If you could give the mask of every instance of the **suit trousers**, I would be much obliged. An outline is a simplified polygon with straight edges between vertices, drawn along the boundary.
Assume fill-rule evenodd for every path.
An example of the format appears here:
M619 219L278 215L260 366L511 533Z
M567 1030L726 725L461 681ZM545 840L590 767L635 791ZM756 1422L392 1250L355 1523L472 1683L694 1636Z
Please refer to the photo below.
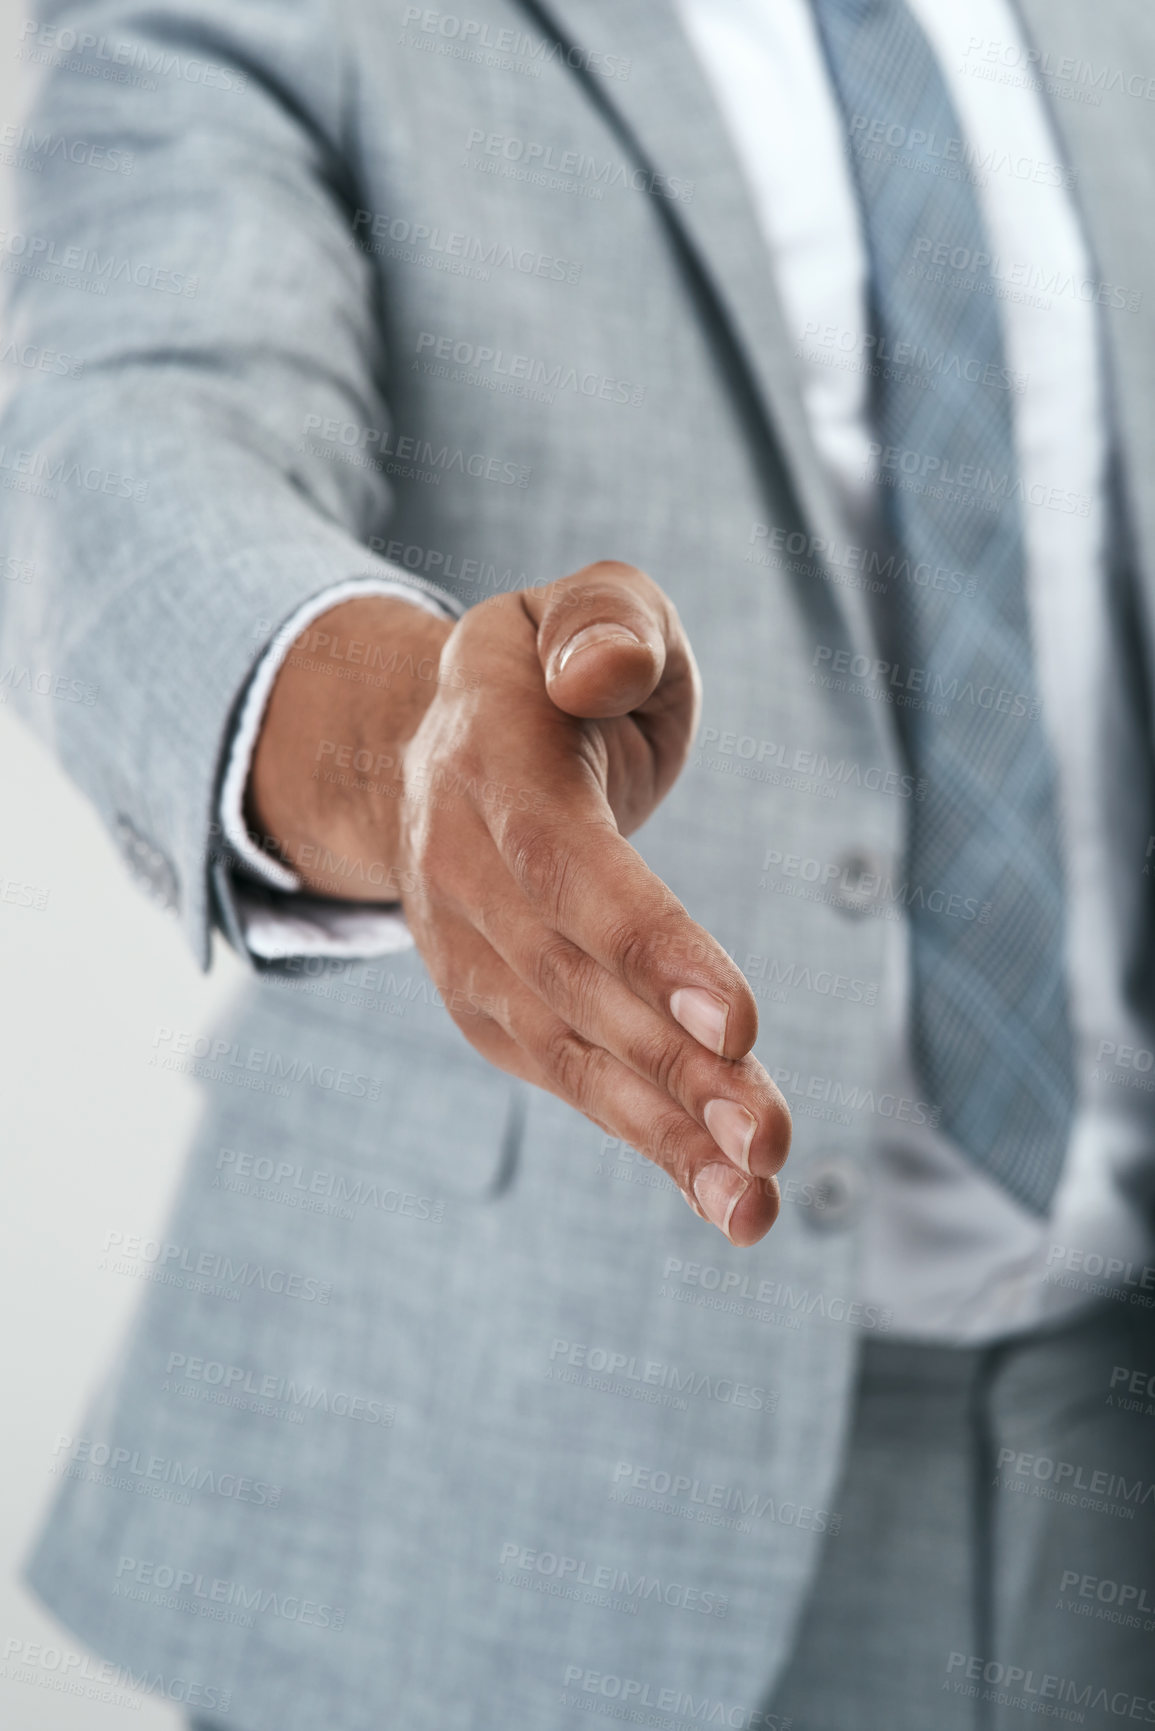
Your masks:
M1019 1731L1038 1724L1155 1724L1155 1294L1131 1292L1053 1330L966 1348L887 1340L868 1340L860 1361L853 1428L835 1507L840 1529L828 1537L785 1672L763 1710L765 1725L807 1731ZM191 1731L220 1731L210 1721L196 1720Z
M1155 1294L1134 1291L1054 1330L967 1349L871 1340L861 1359L854 1427L836 1507L843 1516L840 1532L828 1542L771 1710L803 1731L1013 1731L1042 1723L1155 1723L1155 1308Z

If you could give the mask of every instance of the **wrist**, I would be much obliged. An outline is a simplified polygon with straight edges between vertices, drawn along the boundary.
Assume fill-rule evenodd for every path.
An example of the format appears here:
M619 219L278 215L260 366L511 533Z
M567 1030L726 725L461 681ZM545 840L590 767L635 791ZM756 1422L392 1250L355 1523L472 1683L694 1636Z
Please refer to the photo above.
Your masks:
M292 647L274 682L254 752L246 796L245 817L258 840L295 872L307 890L339 899L395 901L399 893L398 865L403 817L403 751L438 692L441 650L454 624L400 598L373 596L354 598L321 615Z

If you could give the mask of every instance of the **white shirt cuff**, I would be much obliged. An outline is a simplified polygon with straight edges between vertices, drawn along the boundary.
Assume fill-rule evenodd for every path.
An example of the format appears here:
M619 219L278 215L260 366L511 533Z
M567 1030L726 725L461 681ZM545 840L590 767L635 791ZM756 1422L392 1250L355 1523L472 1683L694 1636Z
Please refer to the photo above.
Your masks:
M313 897L302 891L291 895L254 885L237 878L233 886L233 903L246 945L252 955L269 962L316 955L335 960L352 960L386 955L412 947L413 941L401 912L365 904L344 903Z
M454 598L421 579L368 577L341 581L312 597L290 616L267 647L249 682L231 742L221 789L219 817L224 837L239 867L257 883L247 886L242 876L234 875L234 899L245 942L254 955L269 961L304 955L323 955L339 959L381 955L409 947L412 942L401 914L365 904L336 902L304 894L299 876L280 860L261 849L247 827L243 807L253 753L272 687L294 642L316 618L342 602L359 596L392 596L404 599L440 617L459 618L465 609Z

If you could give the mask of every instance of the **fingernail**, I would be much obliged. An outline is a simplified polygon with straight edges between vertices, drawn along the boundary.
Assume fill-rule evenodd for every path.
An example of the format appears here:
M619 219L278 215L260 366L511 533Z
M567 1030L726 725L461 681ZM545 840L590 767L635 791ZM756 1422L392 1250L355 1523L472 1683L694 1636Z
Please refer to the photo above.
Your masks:
M633 647L642 646L642 640L625 626L611 621L591 625L578 632L564 643L555 654L550 671L552 675L559 675L574 656L590 647L618 644Z
M748 1181L733 1166L719 1162L707 1165L698 1172L693 1185L694 1193L703 1212L709 1220L727 1235L731 1217L736 1206L748 1188Z
M680 988L673 993L670 1000L670 1011L674 1018L683 1028L708 1049L719 1056L723 1055L729 1010L725 1002L707 990L700 988Z
M696 1217L700 1219L703 1218L702 1211L691 1192L684 1190L679 1187L679 1192Z
M722 1152L747 1175L751 1175L749 1151L757 1125L753 1115L734 1101L715 1099L708 1102L704 1109L705 1125Z

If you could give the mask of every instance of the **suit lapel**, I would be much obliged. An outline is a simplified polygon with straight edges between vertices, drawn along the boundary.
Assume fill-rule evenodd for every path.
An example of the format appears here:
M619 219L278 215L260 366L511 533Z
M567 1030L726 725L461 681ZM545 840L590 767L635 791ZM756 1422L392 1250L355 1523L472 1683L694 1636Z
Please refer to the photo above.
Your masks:
M629 57L629 78L611 79L581 73L590 96L651 170L694 182L691 200L656 200L686 246L722 317L806 530L835 543L846 536L838 501L813 442L801 398L797 366L778 298L772 262L726 126L695 52L682 29L671 0L524 0L527 9L569 48ZM834 592L845 612L854 642L872 642L873 633L864 598L843 586Z
M692 201L658 200L712 294L805 528L835 542L844 534L838 502L812 440L803 407L796 365L777 295L773 269L742 171L717 103L670 0L522 0L527 10L568 47L630 58L629 78L611 79L581 73L590 96L651 169L695 182ZM1111 384L1148 634L1155 660L1155 484L1155 346L1150 335L1155 309L1155 257L1148 222L1155 180L1145 133L1151 122L1146 100L1107 88L1100 104L1052 98L1052 119L1078 176L1077 191L1099 279L1138 299L1137 311L1107 307L1104 318ZM1155 24L1136 0L1016 0L1028 35L1056 64L1068 57L1124 77L1155 68ZM876 635L864 597L841 585L834 591L854 643L872 646Z
M1077 176L1075 193L1092 252L1095 281L1107 285L1103 320L1111 402L1123 457L1124 482L1134 536L1134 554L1149 623L1155 613L1155 356L1155 250L1151 242L1149 217L1155 197L1151 149L1152 107L1142 94L1155 67L1155 14L1120 0L1091 5L1085 0L1017 0L1027 33L1044 56L1043 68L1069 59L1107 77L1100 104L1052 95L1049 105L1053 123ZM1139 78L1139 96L1111 87L1112 81ZM1116 291L1128 301L1126 308L1110 304Z

